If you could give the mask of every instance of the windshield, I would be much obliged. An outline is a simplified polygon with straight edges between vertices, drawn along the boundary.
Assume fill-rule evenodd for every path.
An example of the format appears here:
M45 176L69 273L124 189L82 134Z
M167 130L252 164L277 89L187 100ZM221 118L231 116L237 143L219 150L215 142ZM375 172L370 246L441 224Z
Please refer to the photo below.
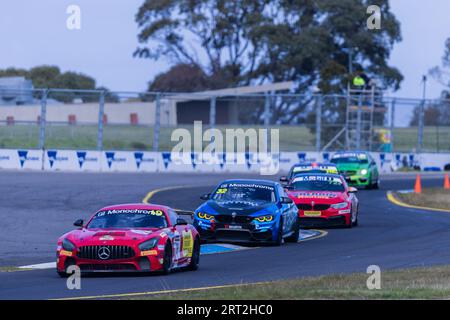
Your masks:
M364 154L345 154L341 155L336 155L331 161L332 163L337 164L349 163L362 164L366 164L368 163L368 159L366 155Z
M300 176L295 178L292 182L289 187L290 190L301 191L329 191L342 192L346 190L342 181L339 177L319 175L308 175L306 176Z
M121 209L119 210L110 210L98 212L91 220L87 227L88 229L105 228L163 228L167 227L167 220L162 210L126 209Z
M336 166L332 165L319 165L315 166L309 165L311 166L297 166L292 169L290 173L289 178L292 178L300 174L309 173L329 173L333 174L334 173L338 173Z
M249 183L232 183L221 185L214 193L212 199L221 202L249 202L261 204L266 203L276 202L275 189L274 187L266 185Z

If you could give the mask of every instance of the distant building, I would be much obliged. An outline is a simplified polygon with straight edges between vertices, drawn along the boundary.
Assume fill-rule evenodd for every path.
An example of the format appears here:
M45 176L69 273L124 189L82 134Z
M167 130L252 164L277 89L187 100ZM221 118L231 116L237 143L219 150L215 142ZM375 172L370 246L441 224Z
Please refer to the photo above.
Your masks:
M260 86L248 86L199 92L183 95L176 95L169 97L175 104L176 116L175 123L180 124L191 124L195 121L201 121L205 124L210 124L210 103L211 97L216 97L216 124L230 124L235 125L242 124L239 118L240 112L249 112L251 108L264 106L264 99L250 96L253 94L260 94L291 90L293 86L293 82L282 82L259 85Z
M0 79L0 105L16 105L33 104L33 94L32 96L33 85L31 80L28 80L23 77L4 77Z

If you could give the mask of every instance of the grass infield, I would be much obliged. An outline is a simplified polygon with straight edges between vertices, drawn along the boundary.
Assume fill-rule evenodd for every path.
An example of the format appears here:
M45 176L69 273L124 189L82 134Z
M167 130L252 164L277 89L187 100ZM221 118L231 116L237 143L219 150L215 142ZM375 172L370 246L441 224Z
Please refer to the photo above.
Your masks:
M131 299L171 299L188 300L229 299L262 300L285 299L450 299L450 266L436 266L434 267L405 269L392 271L381 271L381 289L368 290L366 283L370 275L366 273L357 273L345 275L332 275L270 282L259 284L240 285L214 289L210 289L164 294L150 294L132 297Z
M394 196L401 201L409 205L421 207L426 207L438 209L450 210L450 189L436 188L429 188L427 189L423 189L421 194L409 193L404 193L394 192Z

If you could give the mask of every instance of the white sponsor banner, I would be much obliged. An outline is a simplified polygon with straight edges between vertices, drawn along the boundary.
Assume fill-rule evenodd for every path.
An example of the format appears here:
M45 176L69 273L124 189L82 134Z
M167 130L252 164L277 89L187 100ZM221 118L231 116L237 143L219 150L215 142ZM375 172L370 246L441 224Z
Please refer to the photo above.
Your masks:
M7 149L0 149L0 169L15 169L19 170L21 169L38 170L42 170L42 150L37 150L21 149L17 150Z
M216 167L215 163L218 162L217 158L208 154L188 153L164 152L160 152L158 157L159 161L158 166L158 170L161 172L211 172L215 171Z
M154 152L134 151L136 152L131 152L133 153L133 157L136 168L137 171L148 172L156 172L158 169L158 160L159 154L158 152Z
M44 154L44 170L55 171L100 171L100 160L101 152L97 151L73 150L46 150Z
M282 152L276 156L272 156L271 161L267 162L267 157L251 153L224 153L210 154L188 153L182 154L167 152L123 151L55 150L27 150L0 149L0 169L17 169L42 170L57 171L67 171L140 172L206 172L263 173L265 169L267 175L275 175L287 172L294 164L305 162L329 162L335 152ZM420 155L412 153L383 153L373 152L372 156L382 173L389 173L403 167L419 167L425 171L442 171L446 165L450 165L450 153L425 153ZM268 163L271 167L267 168Z

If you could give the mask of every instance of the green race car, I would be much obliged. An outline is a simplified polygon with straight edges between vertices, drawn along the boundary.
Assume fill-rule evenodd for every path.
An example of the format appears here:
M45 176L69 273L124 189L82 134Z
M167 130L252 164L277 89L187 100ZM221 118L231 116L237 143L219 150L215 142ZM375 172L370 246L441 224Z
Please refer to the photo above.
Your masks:
M377 165L371 155L367 152L338 152L332 156L332 158L330 162L336 164L340 174L343 175L349 185L359 188L372 188L379 189L379 173Z

